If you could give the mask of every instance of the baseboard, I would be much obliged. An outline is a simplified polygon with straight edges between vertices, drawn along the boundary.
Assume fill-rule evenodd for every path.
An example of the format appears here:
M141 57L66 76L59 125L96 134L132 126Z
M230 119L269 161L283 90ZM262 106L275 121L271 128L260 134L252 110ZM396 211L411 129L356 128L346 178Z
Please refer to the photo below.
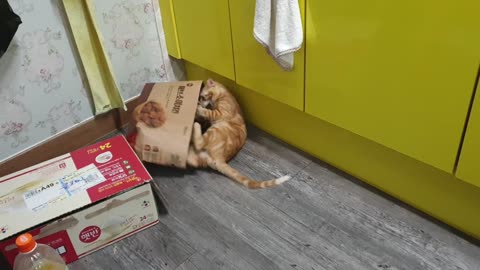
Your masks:
M129 112L133 110L138 103L136 98L127 102L128 111L124 111L120 109L113 110L89 120L70 130L62 134L44 142L0 164L0 177L20 170L58 156L72 151L92 143L111 133L116 131L127 125L130 119Z

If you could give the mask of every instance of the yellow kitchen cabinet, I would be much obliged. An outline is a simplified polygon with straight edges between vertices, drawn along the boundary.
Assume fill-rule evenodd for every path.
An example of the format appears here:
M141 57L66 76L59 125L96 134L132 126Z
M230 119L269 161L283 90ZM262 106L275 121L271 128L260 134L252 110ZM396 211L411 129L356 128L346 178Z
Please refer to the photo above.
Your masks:
M367 183L440 220L480 240L480 215L478 215L480 204L480 187L476 187L458 179L454 175L435 168L370 140L338 127L253 91L240 86L233 87L235 83L202 68L187 62L185 66L188 80L196 80L211 77L232 88L244 112L247 121L289 144Z
M180 50L179 45L177 30L175 26L175 16L172 0L159 0L160 9L162 20L162 24L165 36L166 43L168 52L169 55L174 57L181 60L181 54Z
M364 1L344 0L334 1L317 0L307 1L306 14L306 112L312 115L452 174L459 147L472 93L480 57L480 30L478 19L480 1L462 0L453 2L428 0L385 1L373 0Z
M465 181L478 187L480 187L480 94L477 87L476 97L474 101L468 123L468 128L467 128L462 147L458 165L457 167L456 176L457 177Z
M304 49L299 50L295 55L294 71L289 72L283 71L267 53L265 49L256 41L253 35L253 27L255 8L255 0L230 0L231 27L232 31L233 48L235 60L236 82L240 85L258 92L266 96L300 110L304 110ZM305 0L299 0L303 19L304 17Z
M175 19L182 58L200 66L215 72L234 81L235 77L230 27L229 6L228 0L173 0Z

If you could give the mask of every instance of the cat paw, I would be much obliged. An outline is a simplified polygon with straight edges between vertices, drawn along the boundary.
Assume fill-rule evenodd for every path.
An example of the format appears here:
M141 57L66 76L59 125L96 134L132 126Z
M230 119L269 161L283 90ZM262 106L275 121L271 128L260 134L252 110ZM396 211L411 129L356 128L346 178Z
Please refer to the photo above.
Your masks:
M193 128L193 134L198 137L201 137L202 135L202 129L200 123L196 122L195 121Z
M201 127L200 123L196 122L194 124L194 130L200 130L201 132Z
M197 108L196 113L197 115L202 117L204 116L204 112L205 110L202 106L198 105Z

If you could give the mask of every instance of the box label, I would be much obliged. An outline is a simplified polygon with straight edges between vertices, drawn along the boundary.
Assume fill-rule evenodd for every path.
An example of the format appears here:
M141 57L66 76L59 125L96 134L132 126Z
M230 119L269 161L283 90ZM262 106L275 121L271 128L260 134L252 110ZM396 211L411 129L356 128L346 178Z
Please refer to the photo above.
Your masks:
M65 176L55 181L44 183L28 191L23 195L26 206L33 211L38 211L48 206L56 203L76 194L105 181L105 177L100 172L95 165L91 164Z

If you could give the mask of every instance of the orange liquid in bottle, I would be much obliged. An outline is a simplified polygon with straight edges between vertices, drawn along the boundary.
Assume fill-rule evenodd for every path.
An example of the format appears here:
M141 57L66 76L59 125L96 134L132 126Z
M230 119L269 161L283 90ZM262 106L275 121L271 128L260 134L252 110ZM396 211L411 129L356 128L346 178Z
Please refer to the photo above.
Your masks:
M68 270L68 266L67 268L66 266L55 262L49 261L44 261L39 265L35 266L32 270Z

